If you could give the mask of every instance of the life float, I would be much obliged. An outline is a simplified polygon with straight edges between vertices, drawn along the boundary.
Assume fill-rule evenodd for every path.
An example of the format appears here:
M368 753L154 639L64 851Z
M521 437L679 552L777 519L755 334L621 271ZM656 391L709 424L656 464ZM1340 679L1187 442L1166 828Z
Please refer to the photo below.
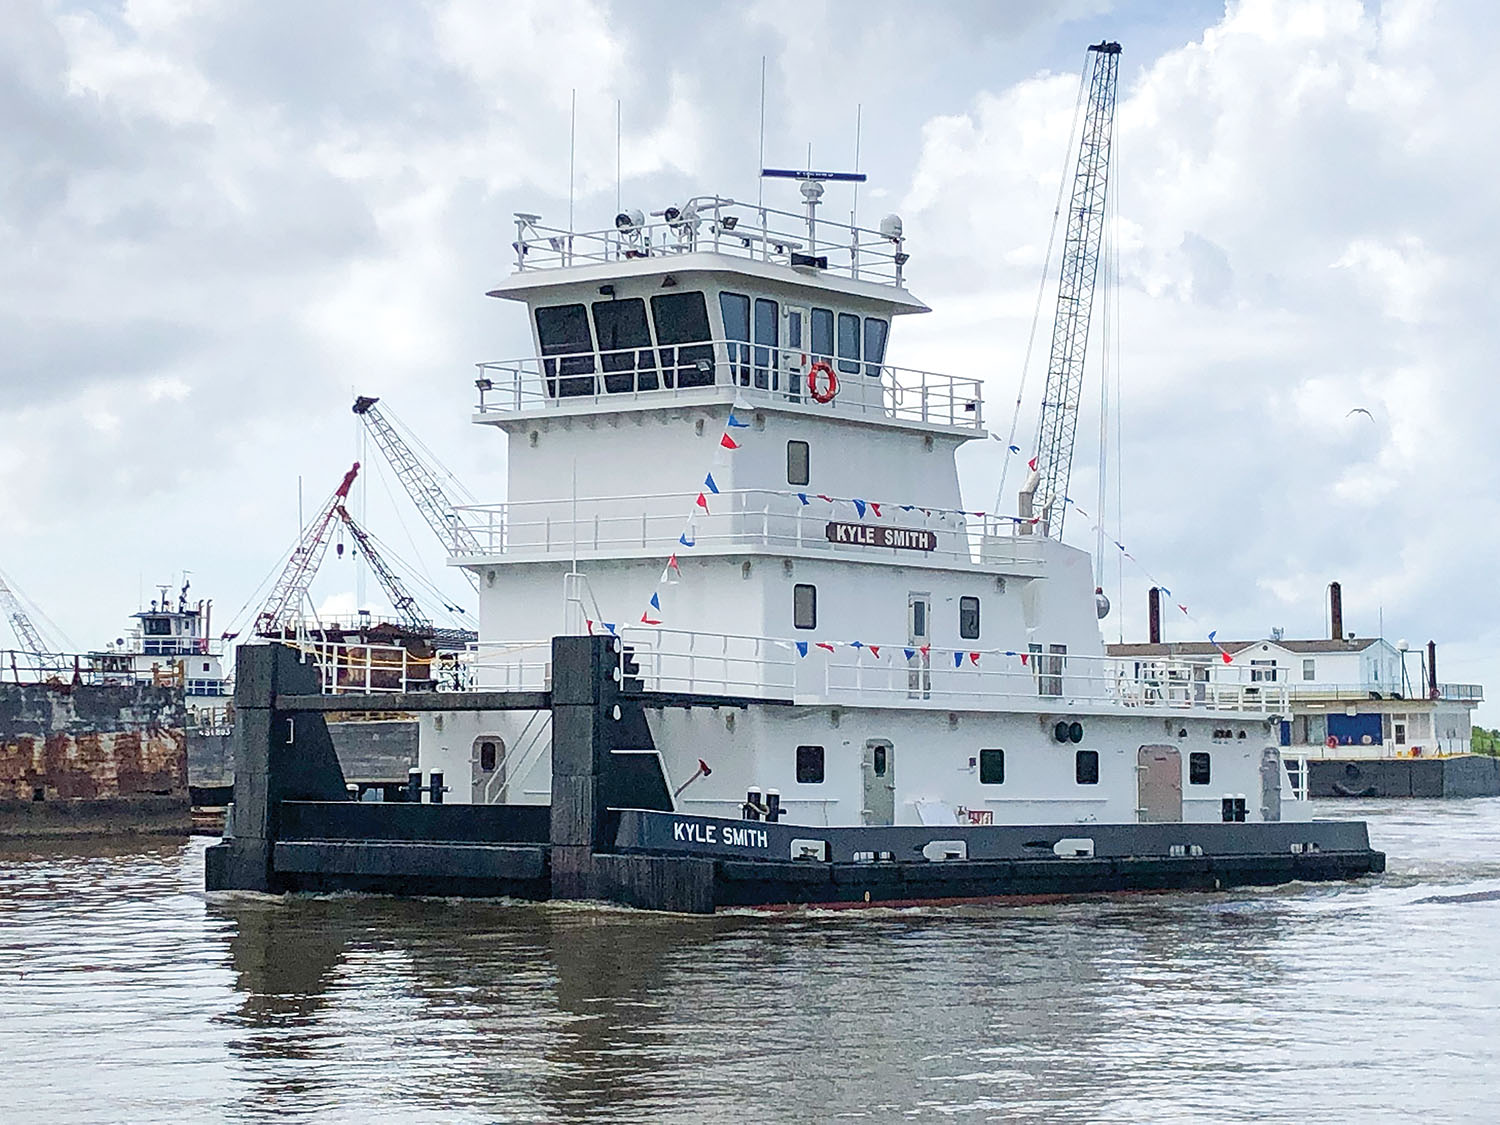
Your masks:
M1335 749L1340 745L1338 740L1335 736L1329 735L1325 741L1325 746L1330 749Z
M833 401L838 391L838 379L829 363L820 360L813 363L809 369L807 380L809 394L815 401L825 404ZM824 375L826 382L820 390L819 374Z

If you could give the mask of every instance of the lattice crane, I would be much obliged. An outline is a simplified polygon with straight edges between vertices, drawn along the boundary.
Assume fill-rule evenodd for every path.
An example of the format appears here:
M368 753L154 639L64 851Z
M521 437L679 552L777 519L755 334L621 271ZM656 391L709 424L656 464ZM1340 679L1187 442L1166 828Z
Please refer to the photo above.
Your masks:
M360 469L359 463L355 462L313 521L307 525L255 620L254 633L263 636L277 636L294 625L302 602L326 552L330 531L343 510L344 503Z
M5 613L21 645L35 657L39 666L44 669L61 670L64 664L63 656L50 650L27 613L18 595L0 573L0 610Z
M1086 348L1106 213L1105 209L1115 113L1117 75L1120 43L1104 42L1088 47L1093 60L1086 112L1071 196L1047 380L1037 431L1035 474L1023 494L1023 515L1037 515L1046 534L1061 539L1063 528L1083 379Z
M418 510L450 555L473 555L481 553L479 541L471 529L464 524L456 509L456 505L431 467L418 457L376 405L379 398L359 395L351 409L362 419ZM469 570L464 569L465 578L477 589L478 578Z
M353 518L341 503L338 508L338 515L365 556L402 623L415 632L432 633L432 621L421 612L414 597L386 562L377 549L372 538Z

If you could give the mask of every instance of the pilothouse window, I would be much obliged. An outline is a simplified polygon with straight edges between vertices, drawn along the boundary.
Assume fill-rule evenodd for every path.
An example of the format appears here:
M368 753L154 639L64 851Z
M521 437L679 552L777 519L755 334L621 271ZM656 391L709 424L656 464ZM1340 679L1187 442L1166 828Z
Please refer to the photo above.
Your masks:
M859 369L860 327L859 316L841 312L838 316L838 371L845 373L857 373Z
M831 359L833 355L834 316L830 309L814 308L811 312L811 351L816 359Z
M777 352L774 347L777 342L779 315L777 303L773 300L757 298L754 304L754 385L761 389L777 389L775 376L778 363Z
M748 385L750 376L749 360L750 324L750 299L745 295L721 291L720 303L728 349L731 375L733 379L741 385Z
M655 295L651 298L652 313L666 384L686 387L714 385L714 378L711 336L705 299L701 291Z
M587 312L582 304L537 308L535 316L549 395L563 397L593 394L595 365L592 339Z
M867 317L864 321L864 359L866 363L866 376L879 378L884 359L889 329L888 323L880 319Z
M599 346L606 390L613 393L657 389L658 384L644 300L638 298L595 302L591 307Z

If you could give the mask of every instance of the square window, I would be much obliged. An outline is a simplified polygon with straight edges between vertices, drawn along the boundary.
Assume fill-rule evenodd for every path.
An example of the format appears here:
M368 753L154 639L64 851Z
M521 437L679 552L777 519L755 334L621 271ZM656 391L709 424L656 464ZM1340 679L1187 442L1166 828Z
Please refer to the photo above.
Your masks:
M1003 749L982 749L979 756L980 778L981 784L1003 784L1005 777L1005 758Z
M1195 785L1209 785L1211 780L1211 758L1208 752L1192 752L1189 756L1189 783Z
M1075 776L1077 784L1097 784L1099 780L1099 759L1098 752L1093 750L1078 750L1075 756Z
M796 748L796 782L803 784L823 783L825 775L825 764L824 747L817 745L801 745Z
M980 603L978 597L961 597L959 604L959 630L961 638L967 640L977 640L980 636Z
M1310 682L1316 680L1316 663L1314 658L1304 658L1302 662L1302 679L1306 682Z
M798 629L816 629L817 621L816 587L810 584L796 584L794 588L794 627Z
M810 451L808 441L790 440L787 443L787 480L789 484L808 486L810 479Z

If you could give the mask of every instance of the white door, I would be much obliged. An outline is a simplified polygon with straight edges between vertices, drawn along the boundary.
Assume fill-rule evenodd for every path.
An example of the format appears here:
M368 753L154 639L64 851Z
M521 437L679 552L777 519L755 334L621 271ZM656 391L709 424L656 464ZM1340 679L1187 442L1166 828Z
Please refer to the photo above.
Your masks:
M867 740L862 763L863 777L863 797L862 820L865 825L894 825L895 802L894 755L893 745L887 739Z
M1181 755L1176 747L1164 745L1145 745L1138 749L1138 820L1142 823L1177 823L1182 821L1182 778Z
M799 400L805 387L810 363L808 350L810 346L810 313L807 307L787 305L783 307L782 324L782 388L793 401Z
M926 699L931 697L931 670L930 651L931 629L931 594L914 592L909 594L908 605L908 648L912 654L908 659L909 677L909 697Z

